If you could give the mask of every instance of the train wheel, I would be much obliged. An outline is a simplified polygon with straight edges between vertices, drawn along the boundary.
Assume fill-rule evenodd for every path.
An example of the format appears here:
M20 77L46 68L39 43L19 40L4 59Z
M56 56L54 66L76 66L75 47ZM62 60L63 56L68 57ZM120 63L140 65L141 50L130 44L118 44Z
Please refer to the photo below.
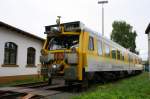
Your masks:
M101 73L95 73L93 79L94 83L102 83L103 81L102 82L102 78L100 74Z
M67 80L65 80L65 85L69 86L72 85L72 82Z

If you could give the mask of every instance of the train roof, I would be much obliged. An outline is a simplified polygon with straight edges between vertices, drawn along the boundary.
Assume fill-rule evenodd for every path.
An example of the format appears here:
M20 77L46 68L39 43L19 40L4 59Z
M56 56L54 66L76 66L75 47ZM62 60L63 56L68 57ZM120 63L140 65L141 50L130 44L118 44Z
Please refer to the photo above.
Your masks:
M90 35L97 36L97 38L101 38L102 40L116 48L121 50L124 51L129 52L127 53L131 54L135 56L139 56L137 55L136 54L131 52L127 49L123 47L115 42L107 38L102 36L101 33L99 33L90 29L91 28L86 27L85 24L80 21L75 21L73 22L61 23L60 26L64 26L65 28L70 29L73 31L79 31L83 30L90 33ZM45 32L46 34L50 32L48 31L50 31L52 27L55 27L59 25L57 24L53 25L45 26Z
M115 42L107 38L102 36L101 33L94 31L89 28L85 26L84 27L84 31L89 32L91 35L98 36L96 37L101 39L108 44L113 45L113 47L114 47L123 51L129 52L128 53L133 55L137 57L138 57L138 55L132 52L131 52L127 49Z

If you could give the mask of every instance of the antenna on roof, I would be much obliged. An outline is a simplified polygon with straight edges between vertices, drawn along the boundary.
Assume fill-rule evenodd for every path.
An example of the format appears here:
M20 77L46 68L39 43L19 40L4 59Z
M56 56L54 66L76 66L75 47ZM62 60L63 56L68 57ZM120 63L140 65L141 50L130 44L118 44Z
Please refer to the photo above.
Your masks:
M61 16L57 16L56 22L58 26L59 24L60 26L60 20Z
M57 16L56 22L58 26L58 30L61 32L62 31L60 23L60 20L61 16Z

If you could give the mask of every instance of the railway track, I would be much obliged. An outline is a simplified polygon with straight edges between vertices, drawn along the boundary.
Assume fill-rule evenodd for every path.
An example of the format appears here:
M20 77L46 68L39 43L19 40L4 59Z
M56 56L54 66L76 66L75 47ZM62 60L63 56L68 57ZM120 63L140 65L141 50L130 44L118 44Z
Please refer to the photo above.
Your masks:
M46 97L54 96L65 93L76 93L87 90L82 87L81 88L82 84L80 83L74 83L71 85L66 85L65 86L64 81L60 80L57 80L53 82L52 85L48 85L48 82L42 82L26 84L19 85L12 87L1 87L0 90L0 99L50 99ZM118 81L115 79L111 81L108 81L109 82ZM51 99L55 99L57 98L53 98ZM67 98L62 98L65 99ZM132 76L131 74L130 76ZM106 82L107 83L107 79ZM92 83L91 85L93 85Z
M30 83L24 84L16 85L13 87L25 87L32 88L43 87L48 85L48 82L46 80L45 82L40 82Z
M51 85L47 85L49 84L46 82L41 82L35 83L25 84L19 85L12 87L4 87L0 88L0 99L45 99L47 97L54 95L63 93L73 88L74 87L75 87L74 89L78 88L76 87L80 85L79 83L76 83L72 85L66 86L63 81L62 83L60 80L58 81L57 81Z

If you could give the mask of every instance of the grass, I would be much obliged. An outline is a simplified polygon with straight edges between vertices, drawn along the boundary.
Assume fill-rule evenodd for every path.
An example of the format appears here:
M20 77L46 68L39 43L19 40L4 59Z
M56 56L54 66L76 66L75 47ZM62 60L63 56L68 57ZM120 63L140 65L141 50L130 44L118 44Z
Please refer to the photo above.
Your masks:
M149 73L143 72L145 73L143 73L139 75L128 78L125 78L125 79L114 82L113 82L106 84L100 85L96 85L91 88L86 92L84 92L77 96L74 96L73 99L150 99L150 82Z
M41 76L40 78L36 77L29 77L23 80L16 80L11 82L5 83L0 84L0 87L4 87L13 86L17 85L30 83L39 82L43 81L43 78Z

